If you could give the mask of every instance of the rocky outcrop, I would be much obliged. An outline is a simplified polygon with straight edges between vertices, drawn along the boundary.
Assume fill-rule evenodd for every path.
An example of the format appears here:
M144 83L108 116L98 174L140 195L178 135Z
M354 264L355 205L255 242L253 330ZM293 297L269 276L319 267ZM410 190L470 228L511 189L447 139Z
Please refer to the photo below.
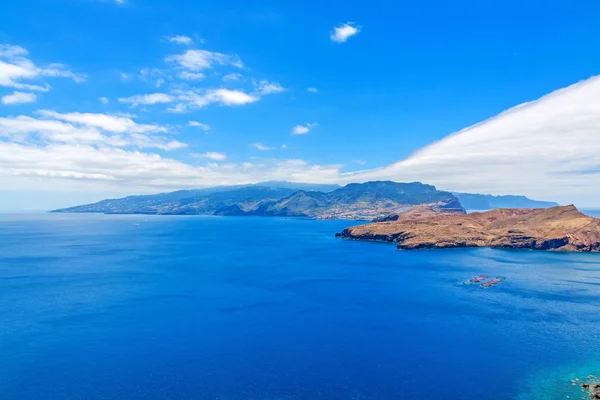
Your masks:
M445 201L440 201L435 203L418 205L417 206L405 207L402 211L394 213L374 219L372 222L383 222L396 221L403 217L409 216L415 218L421 218L435 215L439 213L451 213L466 214L466 212L459 201L455 198L452 198Z
M438 212L430 208L428 212L422 212L416 207L404 213L396 215L396 219L356 226L345 229L335 236L347 239L384 241L396 243L399 249L447 248L468 247L518 248L527 249L584 252L600 252L600 220L584 215L571 205L542 209L501 209L480 213L464 214L460 213Z

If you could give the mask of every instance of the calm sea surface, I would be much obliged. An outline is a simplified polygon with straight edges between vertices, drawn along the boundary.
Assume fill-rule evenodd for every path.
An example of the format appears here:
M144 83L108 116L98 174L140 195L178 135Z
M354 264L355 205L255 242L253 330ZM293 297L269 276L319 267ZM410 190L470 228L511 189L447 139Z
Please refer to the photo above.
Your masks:
M398 252L392 245L335 240L334 233L351 224L346 221L318 221L270 218L177 217L37 214L33 215L0 215L0 399L142 399L253 400L336 399L548 399L581 398L577 388L567 384L572 377L600 373L600 254L569 254L481 249ZM459 283L479 274L508 276L507 280L491 290Z

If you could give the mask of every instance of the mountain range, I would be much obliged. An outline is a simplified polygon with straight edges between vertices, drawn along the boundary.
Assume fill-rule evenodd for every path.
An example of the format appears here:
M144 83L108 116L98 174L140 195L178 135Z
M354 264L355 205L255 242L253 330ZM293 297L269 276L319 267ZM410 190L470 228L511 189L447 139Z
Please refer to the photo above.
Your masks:
M400 183L389 181L375 181L363 183L352 183L342 187L335 185L301 184L286 182L266 182L252 185L219 187L191 190L186 190L150 195L131 196L119 199L107 199L97 203L56 210L53 212L74 213L144 214L181 215L194 215L203 214L227 216L281 216L304 217L323 219L355 219L370 220L403 211L420 204L433 204L447 211L464 212L463 196L470 204L502 204L504 196L497 196L458 194L438 190L433 186L418 182ZM521 208L528 201L532 206L540 203L519 196ZM494 202L489 201L487 197L492 197Z

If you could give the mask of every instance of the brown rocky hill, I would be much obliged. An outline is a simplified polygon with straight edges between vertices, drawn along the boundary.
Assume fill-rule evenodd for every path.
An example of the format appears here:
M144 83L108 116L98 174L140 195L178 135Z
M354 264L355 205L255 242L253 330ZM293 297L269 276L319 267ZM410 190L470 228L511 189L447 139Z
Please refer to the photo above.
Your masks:
M409 212L392 216L387 220L348 228L335 236L348 239L384 241L397 243L399 249L474 247L517 248L582 252L600 252L600 219L592 218L581 213L573 205L540 209L499 209L486 212L466 214L437 212L431 209L413 210Z

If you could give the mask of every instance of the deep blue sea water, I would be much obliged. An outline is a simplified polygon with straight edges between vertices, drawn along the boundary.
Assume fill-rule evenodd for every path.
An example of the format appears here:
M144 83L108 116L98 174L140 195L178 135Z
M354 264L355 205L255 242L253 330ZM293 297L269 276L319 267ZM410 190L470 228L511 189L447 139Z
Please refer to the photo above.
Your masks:
M180 217L37 214L33 215L0 215L0 399L105 399L292 400L299 399L549 399L580 398L579 390L566 384L573 375L600 374L600 255L478 249L419 251L396 251L393 245L337 240L333 235L351 222L264 218ZM459 283L479 274L504 275L509 278L491 290Z

